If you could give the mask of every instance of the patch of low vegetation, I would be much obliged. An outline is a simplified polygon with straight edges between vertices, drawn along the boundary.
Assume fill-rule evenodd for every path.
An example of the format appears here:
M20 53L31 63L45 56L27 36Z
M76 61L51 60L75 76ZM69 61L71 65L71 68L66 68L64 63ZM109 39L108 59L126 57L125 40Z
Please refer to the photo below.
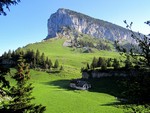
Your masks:
M82 48L82 51L85 52L92 52L92 48L94 48L98 50L105 50L109 51L114 50L113 45L113 43L112 42L105 39L95 38L91 36L84 34L78 34L78 35L72 38L70 43L71 47Z

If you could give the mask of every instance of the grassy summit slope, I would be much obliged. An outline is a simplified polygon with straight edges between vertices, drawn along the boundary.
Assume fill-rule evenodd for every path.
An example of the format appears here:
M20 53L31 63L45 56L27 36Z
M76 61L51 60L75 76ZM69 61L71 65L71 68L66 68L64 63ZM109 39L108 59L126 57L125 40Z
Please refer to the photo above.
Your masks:
M75 68L80 68L86 64L88 61L90 64L94 56L98 58L98 57L113 58L119 58L119 53L111 51L105 51L103 50L99 51L95 49L93 53L81 53L79 47L78 49L66 47L63 46L63 44L65 40L66 39L62 39L54 38L55 39L51 39L43 42L31 44L27 45L24 49L26 50L29 49L33 50L32 49L36 51L38 48L42 54L43 51L46 57L47 56L54 61L56 59L58 59L60 63L61 64L65 66L73 66Z

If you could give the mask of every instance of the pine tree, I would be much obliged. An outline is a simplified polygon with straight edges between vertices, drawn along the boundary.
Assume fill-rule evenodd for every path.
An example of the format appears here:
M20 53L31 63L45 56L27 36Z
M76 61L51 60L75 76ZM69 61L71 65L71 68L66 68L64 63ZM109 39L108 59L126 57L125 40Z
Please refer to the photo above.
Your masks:
M103 58L101 65L101 69L104 70L108 69L107 68L107 64L105 59Z
M24 60L22 55L20 55L18 62L17 71L13 77L13 78L16 82L17 83L16 86L11 87L10 92L10 97L12 98L9 103L4 105L2 110L8 113L40 113L44 112L46 108L44 106L40 105L36 105L31 103L31 100L35 98L31 96L31 94L33 89L32 84L27 83L27 82L30 78L29 71L29 65L24 63Z
M7 58L7 53L6 50L2 56L3 58Z
M12 56L12 60L15 61L15 51L13 49L11 56Z
M39 65L40 63L40 51L37 49L35 57L36 57L36 64Z
M45 67L46 69L50 69L52 66L52 62L47 56L45 62Z
M120 67L119 61L115 58L112 65L114 68L115 69L119 69Z
M52 62L50 58L48 62L49 68L52 68L53 67L53 63Z
M110 57L107 61L107 67L111 67L112 66L111 62L111 58Z
M58 68L59 67L59 63L57 59L56 59L54 64L54 68Z
M32 50L33 54L33 68L36 68L36 63L37 65L36 60L36 55L35 51Z
M45 66L45 60L46 62L45 58L45 54L43 52L40 58L40 63L42 66L43 69Z
M49 59L50 58L46 57L45 63L48 64L49 60Z
M93 69L97 67L97 60L95 56L92 61L91 66Z
M45 64L45 69L49 69L49 59L50 58L46 57Z
M61 65L60 69L61 71L64 70L64 67Z
M97 63L97 67L101 67L104 59L100 57L99 58Z
M127 56L126 57L125 64L125 68L127 69L131 69L129 68L133 67L131 60L129 55Z
M87 65L86 69L89 70L90 68L89 63L87 63Z
M11 57L11 55L12 53L10 49L7 54L7 58L10 59Z

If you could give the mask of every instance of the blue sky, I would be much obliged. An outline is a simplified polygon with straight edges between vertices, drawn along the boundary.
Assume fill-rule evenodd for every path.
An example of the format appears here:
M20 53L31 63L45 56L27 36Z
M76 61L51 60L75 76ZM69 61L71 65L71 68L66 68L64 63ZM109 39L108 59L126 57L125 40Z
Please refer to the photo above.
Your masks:
M7 16L0 16L0 56L4 51L8 51L9 49L14 50L18 48L18 47L22 47L30 43L38 42L45 38L47 35L47 21L51 14L57 11L58 8L64 8L74 10L96 18L111 22L118 25L125 27L123 20L127 20L129 22L133 21L133 29L134 31L138 31L143 33L146 34L150 33L150 27L144 24L145 20L150 20L149 10L150 12L149 4L150 6L150 0L21 0L21 1L18 5L10 7L10 12L6 10L7 12Z

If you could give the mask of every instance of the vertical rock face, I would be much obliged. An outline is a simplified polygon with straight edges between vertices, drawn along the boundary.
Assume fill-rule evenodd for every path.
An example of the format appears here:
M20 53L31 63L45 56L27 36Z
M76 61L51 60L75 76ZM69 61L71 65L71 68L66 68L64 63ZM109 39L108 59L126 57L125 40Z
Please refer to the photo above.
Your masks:
M87 34L97 38L105 38L109 40L113 41L117 39L126 39L130 40L130 32L126 29L117 25L101 20L93 18L89 16L73 11L69 10L70 9L66 9L60 8L62 9L58 9L56 13L52 14L48 20L48 36L45 38L48 39L54 37L56 37L58 33L64 34L64 28L68 30L73 30L77 32L84 33L82 34Z

